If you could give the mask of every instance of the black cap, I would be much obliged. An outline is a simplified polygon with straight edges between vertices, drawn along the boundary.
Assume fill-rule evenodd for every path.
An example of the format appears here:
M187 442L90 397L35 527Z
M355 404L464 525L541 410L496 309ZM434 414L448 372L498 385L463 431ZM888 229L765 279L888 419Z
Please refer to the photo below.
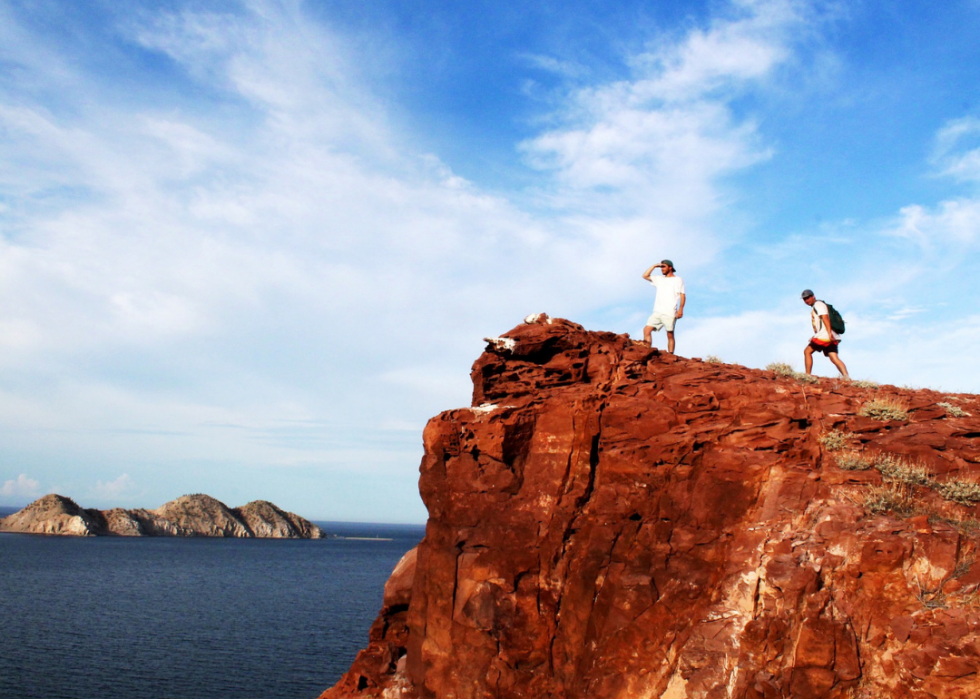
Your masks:
M809 289L806 289L802 292L801 297L802 299L806 299L811 297L815 295L813 291Z

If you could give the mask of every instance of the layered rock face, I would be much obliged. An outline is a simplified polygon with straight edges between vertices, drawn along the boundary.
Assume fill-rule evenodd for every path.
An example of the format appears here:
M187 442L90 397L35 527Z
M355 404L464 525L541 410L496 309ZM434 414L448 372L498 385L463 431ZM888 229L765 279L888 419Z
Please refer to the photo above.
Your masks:
M25 533L85 536L186 536L256 538L324 538L324 533L317 526L297 515L282 510L267 501L255 501L240 508L230 509L221 502L207 495L185 495L154 510L116 508L104 511L80 508L72 499L50 493L22 510L0 521L0 531Z
M980 452L980 398L892 388L865 388L826 379L810 384L769 372L666 355L616 334L588 332L567 321L539 318L494 339L473 367L474 407L443 412L425 428L420 490L430 515L424 540L397 567L384 591L384 608L370 631L370 642L341 681L321 698L663 698L970 698L980 696L980 563L977 559ZM906 414L890 421L869 407L875 399L900 403Z

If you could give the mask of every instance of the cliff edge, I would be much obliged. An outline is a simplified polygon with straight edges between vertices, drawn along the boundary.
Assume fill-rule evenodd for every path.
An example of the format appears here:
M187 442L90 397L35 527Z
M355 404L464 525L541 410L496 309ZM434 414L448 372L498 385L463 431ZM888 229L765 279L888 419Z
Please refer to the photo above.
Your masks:
M201 494L182 496L154 510L116 508L106 511L82 508L69 498L55 494L49 494L35 501L20 511L0 520L0 532L79 536L172 536L262 538L295 538L318 539L326 536L320 528L299 516L282 510L267 501L255 501L240 508L231 509L217 499Z
M321 699L510 698L600 699L761 698L970 698L980 695L980 562L977 558L980 507L980 397L830 381L808 381L767 371L669 356L611 333L588 332L572 322L539 316L491 341L473 368L473 407L443 412L426 426L419 488L430 515L424 540L399 563L385 588L383 608L352 668Z

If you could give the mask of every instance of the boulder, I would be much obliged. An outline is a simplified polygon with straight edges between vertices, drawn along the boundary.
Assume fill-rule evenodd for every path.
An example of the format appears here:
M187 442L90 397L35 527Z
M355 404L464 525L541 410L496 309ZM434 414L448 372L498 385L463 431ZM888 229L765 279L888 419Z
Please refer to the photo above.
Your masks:
M419 488L430 515L424 539L393 574L367 645L338 683L320 699L524 698L601 699L840 698L980 697L980 624L977 502L945 498L936 483L953 479L967 484L980 480L980 397L891 387L867 388L828 378L810 384L771 372L668 355L613 333L591 332L562 319L535 316L489 343L473 368L473 406L443 412L426 425ZM822 438L835 431L868 460L884 453L903 458L931 473L929 484L887 481L879 470L843 470ZM910 407L910 419L879 422L858 414L871 398L897 399ZM898 505L879 507L875 496L883 489L901 496ZM967 414L955 416L938 404L952 401Z

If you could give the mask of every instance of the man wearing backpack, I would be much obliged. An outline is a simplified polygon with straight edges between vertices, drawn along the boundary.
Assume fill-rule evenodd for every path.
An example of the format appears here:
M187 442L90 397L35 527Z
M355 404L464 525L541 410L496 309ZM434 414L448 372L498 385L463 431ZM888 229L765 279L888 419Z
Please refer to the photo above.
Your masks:
M832 328L831 315L831 310L824 301L817 300L812 290L807 289L802 292L802 299L811 309L811 321L814 334L804 352L806 375L811 374L814 352L820 352L826 355L837 368L845 379L850 379L846 366L840 359L838 355L838 346L842 336ZM842 320L835 311L836 316L843 332Z
M675 274L675 270L671 260L665 258L661 263L653 265L643 273L642 277L657 288L657 292L653 312L649 318L643 330L645 343L652 346L652 331L658 331L662 328L666 329L668 350L673 355L675 347L674 331L676 320L682 318L686 298L683 280ZM656 277L651 276L653 270L660 268L662 276Z

